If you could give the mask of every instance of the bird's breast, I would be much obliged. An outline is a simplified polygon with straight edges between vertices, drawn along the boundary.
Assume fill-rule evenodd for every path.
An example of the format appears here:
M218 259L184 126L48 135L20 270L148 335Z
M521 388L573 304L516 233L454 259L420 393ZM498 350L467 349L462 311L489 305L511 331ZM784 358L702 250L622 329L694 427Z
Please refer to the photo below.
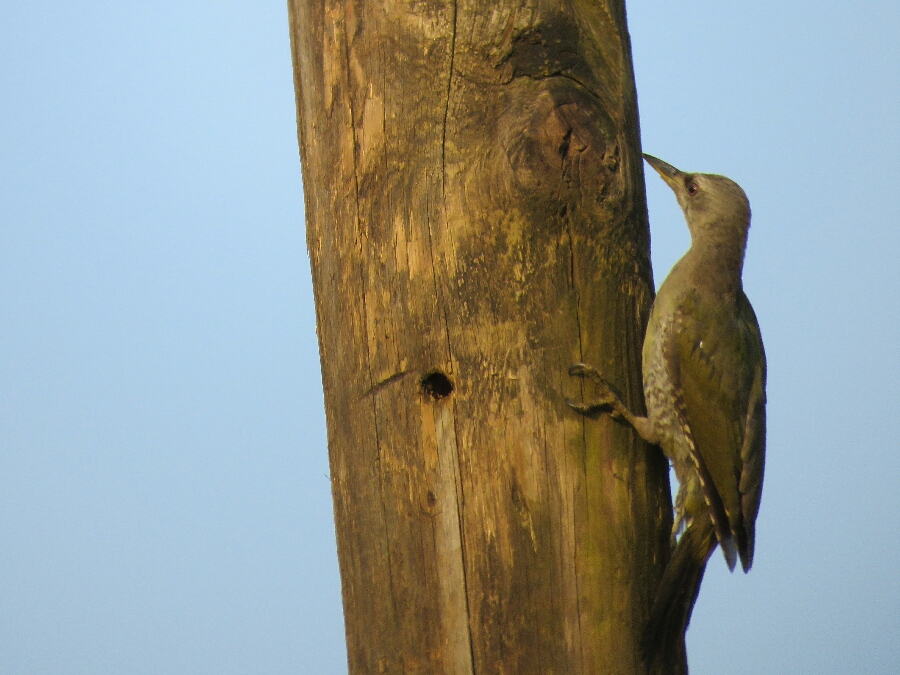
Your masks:
M664 346L671 331L676 330L674 314L661 315L657 312L652 312L645 339L643 351L643 381L645 400L649 419L658 438L663 451L672 462L678 474L690 463L689 448L676 413L676 388L670 373L664 352Z

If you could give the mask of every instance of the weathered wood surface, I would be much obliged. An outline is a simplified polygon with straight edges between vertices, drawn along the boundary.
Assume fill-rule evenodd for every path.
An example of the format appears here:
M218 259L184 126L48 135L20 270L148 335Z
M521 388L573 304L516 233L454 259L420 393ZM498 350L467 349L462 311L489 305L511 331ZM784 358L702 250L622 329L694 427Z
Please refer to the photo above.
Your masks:
M566 407L565 397L580 399L582 382L567 376L569 364L587 360L614 380L634 409L641 410L640 344L653 290L635 92L623 1L614 0L519 2L376 2L289 0L309 246L315 291L350 673L626 674L642 672L636 643L664 562L671 519L666 463L629 429L607 418L588 422Z

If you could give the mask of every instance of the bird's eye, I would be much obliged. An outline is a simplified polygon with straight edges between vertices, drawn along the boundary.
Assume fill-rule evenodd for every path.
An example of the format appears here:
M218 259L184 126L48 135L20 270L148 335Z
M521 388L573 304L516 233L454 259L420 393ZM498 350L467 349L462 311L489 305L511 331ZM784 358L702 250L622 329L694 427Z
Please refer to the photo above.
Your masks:
M696 195L699 191L699 187L697 183L696 182L692 182L688 184L687 190L690 195Z

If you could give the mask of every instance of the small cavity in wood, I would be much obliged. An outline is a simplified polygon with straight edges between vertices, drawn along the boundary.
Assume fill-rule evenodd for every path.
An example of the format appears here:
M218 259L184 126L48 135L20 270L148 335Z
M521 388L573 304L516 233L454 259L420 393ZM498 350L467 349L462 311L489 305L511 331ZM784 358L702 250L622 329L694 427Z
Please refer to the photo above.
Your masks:
M443 373L439 371L435 371L426 375L421 382L421 388L423 393L435 400L440 400L447 397L452 393L454 388L452 383L448 377Z

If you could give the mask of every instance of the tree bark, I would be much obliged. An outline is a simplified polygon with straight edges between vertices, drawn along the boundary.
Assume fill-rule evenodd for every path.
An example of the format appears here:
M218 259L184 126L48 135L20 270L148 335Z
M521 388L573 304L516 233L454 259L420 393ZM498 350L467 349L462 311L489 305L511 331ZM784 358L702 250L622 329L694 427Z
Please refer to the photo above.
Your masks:
M566 374L569 365L584 360L603 370L635 410L643 409L639 354L653 289L635 90L623 0L494 0L490 2L289 0L309 249L314 283L350 673L643 674L637 643L668 554L671 508L666 461L627 428L607 417L588 421L567 407L565 398L580 399L587 384Z

